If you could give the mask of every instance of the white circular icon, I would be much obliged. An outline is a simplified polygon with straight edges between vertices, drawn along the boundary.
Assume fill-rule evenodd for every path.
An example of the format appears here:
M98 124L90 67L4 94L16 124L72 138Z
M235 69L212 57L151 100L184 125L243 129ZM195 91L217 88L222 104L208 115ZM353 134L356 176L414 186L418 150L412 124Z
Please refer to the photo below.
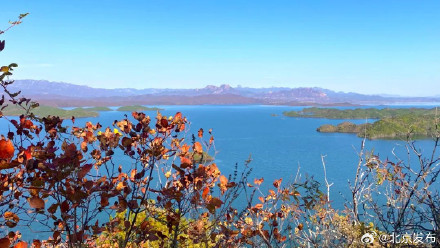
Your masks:
M370 244L374 243L374 238L373 234L369 233L365 233L361 238L361 242L364 244Z

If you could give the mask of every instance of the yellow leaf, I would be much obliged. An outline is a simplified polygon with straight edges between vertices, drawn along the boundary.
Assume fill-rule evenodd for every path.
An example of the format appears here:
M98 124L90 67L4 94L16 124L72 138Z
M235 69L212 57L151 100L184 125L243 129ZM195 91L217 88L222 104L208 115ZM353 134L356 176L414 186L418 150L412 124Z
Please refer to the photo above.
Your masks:
M116 189L119 191L123 189L124 187L124 186L123 182L119 182L117 185Z
M0 71L5 73L9 71L9 67L5 66L2 66L0 70L2 70Z
M171 171L169 171L165 173L165 177L168 179L171 175Z
M251 218L250 217L246 217L245 219L245 223L249 225L252 225L253 222Z

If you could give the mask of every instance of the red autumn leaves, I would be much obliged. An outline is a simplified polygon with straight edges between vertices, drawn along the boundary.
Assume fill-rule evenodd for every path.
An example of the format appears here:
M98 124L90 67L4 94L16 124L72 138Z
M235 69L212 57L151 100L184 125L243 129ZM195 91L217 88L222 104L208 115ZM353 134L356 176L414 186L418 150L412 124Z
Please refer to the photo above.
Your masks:
M134 237L142 237L143 241L169 240L174 232L182 234L194 244L205 242L216 243L222 241L225 247L239 243L250 243L255 236L261 235L268 240L273 234L276 240L285 240L277 228L277 219L286 216L285 212L272 210L268 204L282 195L287 196L281 188L281 180L275 181L269 195L259 198L261 203L250 202L241 212L233 208L232 203L247 185L247 174L227 176L222 175L216 164L195 157L209 156L214 145L212 130L199 129L191 142L185 141L187 119L179 112L172 116L164 116L158 113L154 121L143 113L133 112L132 117L114 122L112 128L102 129L101 125L88 122L82 127L65 128L60 117L33 119L28 116L21 116L19 121L10 121L17 131L0 140L0 159L17 173L7 177L2 183L9 186L1 189L7 192L10 184L19 189L15 192L10 192L10 196L22 203L21 207L31 214L43 215L47 222L43 224L50 228L52 239L50 244L55 245L61 242L92 242L93 247L96 238L104 231L108 234L123 235L128 241ZM5 212L3 219L6 226L14 228L23 222L12 210ZM16 238L0 238L0 247L26 247L29 245ZM106 212L126 213L124 218L109 218L108 222L98 224L96 216ZM148 218L156 218L165 221L168 234L162 229L148 223ZM150 215L139 225L136 219L137 213L146 213ZM263 178L254 180L253 190L263 183ZM117 161L122 155L128 159L128 163ZM32 247L41 247L42 242L35 240ZM26 140L25 144L18 142L23 136ZM266 230L267 226L276 227L272 231ZM182 237L175 242L186 242ZM40 135L40 126L45 129ZM33 133L39 138L33 140ZM85 216L77 213L87 213Z
M2 139L0 141L0 160L5 160L8 162L11 160L14 154L15 149L12 142L8 139L7 141L3 136Z

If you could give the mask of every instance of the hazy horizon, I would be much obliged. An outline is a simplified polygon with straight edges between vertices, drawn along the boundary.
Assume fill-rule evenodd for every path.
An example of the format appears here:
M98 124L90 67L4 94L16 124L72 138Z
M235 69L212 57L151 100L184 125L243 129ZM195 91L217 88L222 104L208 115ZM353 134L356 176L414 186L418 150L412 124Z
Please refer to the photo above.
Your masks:
M43 79L16 79L16 81L43 81L51 83L55 83L70 84L78 86L90 87L92 88L112 90L125 89L143 90L147 89L172 90L181 90L202 89L211 86L220 87L224 85L227 85L233 88L242 88L259 89L282 88L292 89L301 88L316 88L333 91L337 93L353 93L367 95L373 95L389 97L416 97L414 98L420 97L427 98L436 97L434 98L440 97L440 95L428 95L424 96L410 95L403 95L388 93L365 93L353 91L342 91L316 86L302 86L294 87L284 86L270 85L258 87L238 85L232 85L227 83L211 84L207 84L203 86L199 87L186 87L174 88L165 86L163 87L157 86L159 87L143 87L145 88L139 87L115 87L111 88L107 87L99 87L83 84L77 84L68 82L64 82L60 81L61 82L47 80Z
M440 40L438 12L440 1L371 1L367 2L335 1L296 2L290 1L265 2L261 1L237 1L215 2L193 1L186 3L175 1L132 1L122 4L116 1L96 2L81 1L69 2L46 1L36 2L14 2L8 3L8 8L2 11L4 20L0 25L0 29L6 28L8 20L13 20L21 13L29 12L23 23L3 35L7 48L1 54L2 63L19 63L13 78L63 82L100 88L200 88L210 85L228 84L234 86L258 88L277 87L317 87L338 91L373 95L428 96L440 96L440 88L435 86L440 82Z

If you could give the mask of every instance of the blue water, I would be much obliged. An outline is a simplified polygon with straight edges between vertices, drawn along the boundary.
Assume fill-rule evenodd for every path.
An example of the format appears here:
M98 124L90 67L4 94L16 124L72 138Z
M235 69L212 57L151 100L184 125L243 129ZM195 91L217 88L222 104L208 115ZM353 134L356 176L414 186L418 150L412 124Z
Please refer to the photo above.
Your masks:
M263 177L265 181L263 188L269 187L275 179L283 178L284 182L293 181L299 167L302 176L309 175L323 183L324 176L321 155L325 156L328 182L335 184L331 187L331 199L335 207L342 207L344 202L342 195L349 196L348 180L353 180L359 159L358 154L361 147L362 139L353 134L331 133L320 133L316 131L319 126L325 124L336 124L345 120L332 120L320 118L295 118L282 116L282 111L299 110L304 107L251 105L229 106L231 105L219 106L204 105L202 106L161 106L163 115L173 115L179 111L188 118L190 123L191 133L197 134L197 129L202 128L206 131L212 127L215 143L215 161L223 173L232 173L236 163L242 168L250 156L253 161L249 164L253 169L251 179ZM402 159L406 159L405 141L395 140L366 140L366 151L372 151L384 158L395 159L392 151ZM86 119L93 122L99 121L103 126L110 125L114 120L123 118L124 113L130 116L130 112L101 112L100 117ZM419 148L426 153L431 151L434 144L433 140L420 140L415 143ZM366 120L350 120L355 123L365 123ZM78 119L76 124L85 123L85 119ZM149 112L150 116L155 116L155 112ZM380 108L389 106L376 106Z
M236 163L243 168L245 162L251 155L252 161L249 166L253 168L251 179L263 177L265 181L263 185L263 189L270 187L275 179L283 178L283 183L293 180L300 166L300 173L303 177L307 174L322 182L323 182L323 168L320 155L324 155L327 169L327 178L330 183L334 183L331 189L330 197L335 207L342 208L344 201L343 195L349 196L348 180L353 180L358 162L358 153L361 147L362 139L352 134L334 133L330 134L316 132L316 128L323 124L336 124L342 121L316 118L292 118L283 116L282 111L299 110L304 107L278 106L215 106L205 105L203 106L161 106L163 115L173 115L179 111L190 120L191 133L197 134L197 129L202 128L206 131L212 127L215 143L216 153L215 157L217 165L224 174L232 173ZM403 158L406 158L405 142L397 140L367 140L366 149L380 155L383 159L387 157L394 159L392 151ZM99 117L77 119L75 125L82 126L86 121L99 122L104 126L110 126L114 120L124 118L124 114L132 115L128 112L109 111L111 112L101 112ZM424 153L432 150L434 142L430 140L421 140L415 143ZM5 133L7 129L5 121L0 121L1 133ZM354 120L355 123L364 123L366 120ZM155 116L155 112L147 112L153 117ZM71 121L67 120L66 124L70 125Z

